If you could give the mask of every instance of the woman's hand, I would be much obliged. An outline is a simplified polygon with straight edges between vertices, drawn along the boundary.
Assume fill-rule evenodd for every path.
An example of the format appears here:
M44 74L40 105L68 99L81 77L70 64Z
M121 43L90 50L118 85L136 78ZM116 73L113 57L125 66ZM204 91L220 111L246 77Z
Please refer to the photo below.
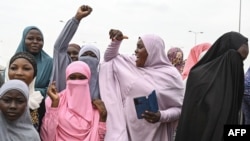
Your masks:
M96 99L92 101L93 107L99 111L100 115L100 122L106 122L107 116L107 112L104 102L100 99Z
M154 112L146 111L145 111L142 116L144 119L150 123L155 123L159 121L161 116L160 112L159 111L155 113Z
M59 95L58 95L55 83L55 81L51 83L48 88L47 93L50 98L51 98L52 102L51 107L58 107L59 103L59 99L60 99Z
M128 37L123 35L123 34L120 30L112 29L109 31L109 34L110 38L113 42L115 40L122 41L124 39L128 39Z
M75 18L79 21L81 21L82 18L86 17L92 12L92 8L90 6L86 5L83 5L79 7L75 16Z

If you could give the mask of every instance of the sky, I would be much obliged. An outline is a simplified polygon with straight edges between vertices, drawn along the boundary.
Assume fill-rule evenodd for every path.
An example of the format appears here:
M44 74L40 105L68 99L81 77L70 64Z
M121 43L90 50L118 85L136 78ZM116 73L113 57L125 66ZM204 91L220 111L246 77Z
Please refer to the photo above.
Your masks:
M44 35L44 45L43 49L53 58L53 51L54 43L66 22L75 15L78 8L84 4L91 6L93 9L92 13L81 21L78 29L71 42L83 45L87 43L92 43L99 47L102 55L110 41L108 35L109 29L118 29L122 31L124 35L128 35L129 39L123 41L120 49L120 53L129 54L133 54L136 47L137 38L141 35L151 33L159 35L164 39L166 46L166 52L171 47L180 47L184 52L184 58L187 58L190 50L195 44L206 42L213 43L223 34L230 31L238 31L250 39L250 14L250 0L0 0L0 49L0 65L6 65L6 63L14 53L21 39L23 30L26 26L34 25L41 29ZM250 56L244 62L245 71L250 65Z

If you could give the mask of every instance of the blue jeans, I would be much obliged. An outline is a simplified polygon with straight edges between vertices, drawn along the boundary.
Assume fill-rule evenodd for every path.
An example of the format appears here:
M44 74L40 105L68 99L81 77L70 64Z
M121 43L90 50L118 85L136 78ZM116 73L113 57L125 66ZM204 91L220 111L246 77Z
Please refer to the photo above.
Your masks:
M244 117L244 124L250 124L250 95L245 95L243 96L242 105L242 110Z

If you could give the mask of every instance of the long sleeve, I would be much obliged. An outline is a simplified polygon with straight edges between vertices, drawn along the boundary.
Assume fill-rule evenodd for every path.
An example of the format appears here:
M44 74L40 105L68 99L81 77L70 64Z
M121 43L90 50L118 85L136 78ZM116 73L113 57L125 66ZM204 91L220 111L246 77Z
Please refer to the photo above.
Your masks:
M249 67L245 75L244 86L245 86L244 89L244 94L246 95L250 95L250 69Z
M99 123L99 127L98 134L99 132L100 141L104 141L105 136L106 132L106 123L105 122L101 122Z
M178 120L180 116L181 112L181 107L173 107L166 110L162 111L160 111L161 115L160 122L172 122Z
M40 133L42 141L55 141L57 132L58 120L58 108L45 107L48 108L45 110L47 110L45 115L43 119L43 123L41 128L41 132Z
M107 61L105 62L109 61L118 55L120 53L118 53L121 42L122 41L120 41L114 40L116 41L112 41L106 50L104 56L104 61Z
M66 80L65 75L66 67L71 63L71 59L69 55L68 57L67 51L68 45L71 40L73 37L78 27L79 23L79 21L73 17L68 21L64 27L55 43L54 47L53 60L53 69L51 77L51 82L56 81L56 85L57 89L59 92L66 88Z

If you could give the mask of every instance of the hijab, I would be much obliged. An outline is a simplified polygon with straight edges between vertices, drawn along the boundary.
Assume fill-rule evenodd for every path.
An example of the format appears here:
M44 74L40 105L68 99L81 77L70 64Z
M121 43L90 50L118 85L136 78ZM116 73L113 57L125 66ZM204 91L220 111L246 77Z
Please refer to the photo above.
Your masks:
M28 104L30 109L34 110L39 108L42 101L44 97L42 95L40 91L36 91L35 88L35 83L37 72L37 64L35 59L34 56L27 52L18 52L11 58L8 66L5 71L5 81L9 81L9 78L8 73L10 65L17 59L22 58L27 60L32 66L34 70L34 77L32 81L29 85L29 95Z
M36 79L35 84L35 85L36 90L42 91L41 92L44 97L46 94L47 89L46 89L50 81L50 78L52 71L53 64L52 59L44 50L41 50L39 54L34 55L37 65L37 70L38 70ZM19 44L18 49L17 47L16 53L21 52L28 52L27 47L25 43L25 39L30 30L34 29L39 31L44 39L43 35L40 29L34 26L29 26L24 29L21 41Z
M185 63L184 59L183 58L184 55L182 50L179 48L177 47L173 47L169 49L167 53L169 59L173 65L177 68L180 73L182 73ZM178 53L182 54L181 55L181 56L180 58Z
M248 39L238 32L228 32L219 37L198 63L193 66L188 76L185 95L183 104L182 111L177 130L176 141L216 141L223 140L223 130L225 124L239 124L239 117L238 117L244 90L244 79L243 60L241 56L237 51L243 44L247 44Z
M187 79L185 78L187 77L189 73L191 68L203 57L205 52L211 47L211 44L209 43L203 43L199 44L195 46L191 49L187 59L184 66L182 74L183 79Z
M141 140L142 137L148 140L160 140L164 139L170 141L172 141L172 138L178 117L174 121L164 122L160 122L153 124L149 123L144 120L138 120L137 118L133 99L136 97L147 96L154 90L156 91L159 109L164 111L170 108L175 107L181 108L182 103L184 86L180 74L174 66L170 62L165 52L165 43L159 36L152 34L147 34L141 37L148 54L144 67L136 67L135 60L136 62L136 57L119 54L107 62L103 62L100 66L100 83L101 97L104 102L108 112L108 115L106 124L108 129L105 136L105 140L115 140L119 141L126 140ZM115 54L119 47L115 46L111 46L105 51L114 51L109 54L104 54L106 55ZM114 41L110 44L117 44L118 41ZM172 112L169 116L169 119L172 119Z
M89 88L89 82L91 78L91 73L89 68L87 64L81 61L73 61L66 69L66 89L59 93L60 99L59 105L57 109L59 118L58 120L57 135L57 139L59 138L63 140L68 140L72 139L86 141L97 141L99 138L98 134L99 122L99 112L95 109L93 109L91 99ZM86 76L88 79L80 80L71 80L67 79L72 73L80 73ZM49 108L51 105L51 99L47 97L46 102L46 108Z
M20 118L14 121L9 121L6 119L5 118L1 111L0 112L0 123L1 127L0 138L1 141L40 141L40 138L38 132L37 132L32 124L31 118L30 116L28 104L27 104L26 108L23 114ZM23 94L27 101L29 98L29 91L28 87L23 81L19 80L10 80L6 82L5 82L0 91L0 98L10 90L17 90Z
M78 44L74 43L71 43L67 46L70 47L72 47L78 50L79 52L81 48Z
M95 46L90 44L85 44L81 49L79 53L79 60L84 62L87 63L91 71L91 78L89 82L91 98L92 100L95 99L100 98L99 85L99 79L98 81L99 73L99 67L100 57L100 53L99 49ZM94 53L97 57L87 56L83 56L81 55L88 51L89 51L90 51Z

